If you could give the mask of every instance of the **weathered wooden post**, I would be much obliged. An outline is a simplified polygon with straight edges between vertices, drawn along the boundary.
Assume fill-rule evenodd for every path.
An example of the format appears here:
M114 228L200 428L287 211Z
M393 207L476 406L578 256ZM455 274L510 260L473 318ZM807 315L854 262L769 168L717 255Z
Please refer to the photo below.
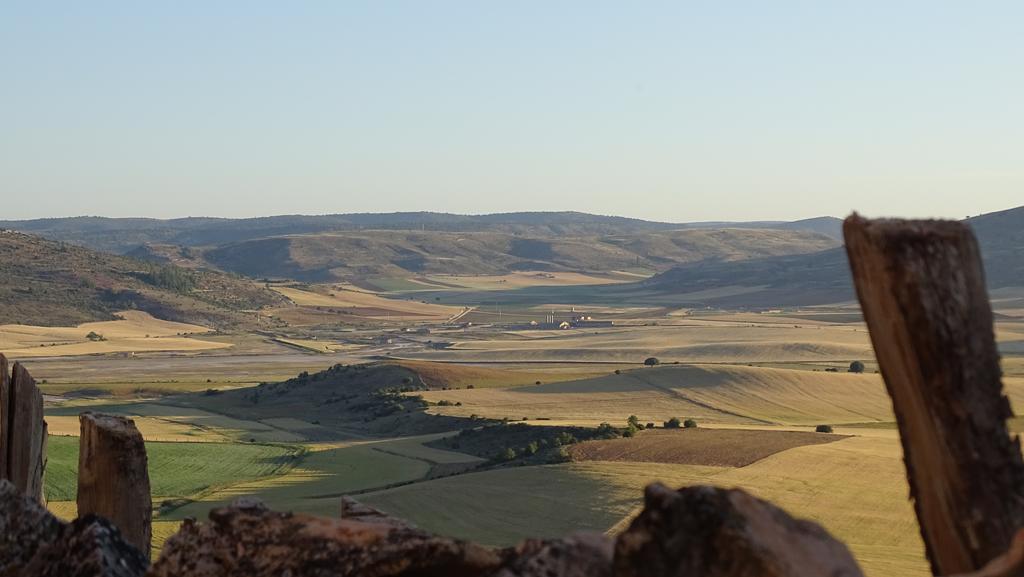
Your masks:
M1008 550L1017 530L1024 526L1024 467L1018 438L1011 439L1005 423L1013 413L1003 391L992 317L978 245L968 226L956 221L867 220L853 214L844 224L845 241L857 292L870 333L876 356L893 404L898 423L911 494L934 575L948 575L975 572Z
M19 363L14 363L12 376L8 377L8 362L0 353L0 441L0 477L9 479L19 491L44 503L43 480L46 462L46 450L47 432L43 414L42 395L28 371Z
M120 530L124 539L139 549L148 560L151 549L151 535L152 505L145 447L142 437L132 420L124 417L86 412L80 415L81 429L77 497L78 515L96 514L112 521Z

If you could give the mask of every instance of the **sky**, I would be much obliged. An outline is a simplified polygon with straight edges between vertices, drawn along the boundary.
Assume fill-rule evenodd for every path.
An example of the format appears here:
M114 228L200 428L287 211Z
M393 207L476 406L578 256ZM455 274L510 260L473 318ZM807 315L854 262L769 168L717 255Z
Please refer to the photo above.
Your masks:
M554 1L245 1L94 2L0 2L0 219L85 215L162 217L429 211L475 214L527 210L571 210L670 221L793 219L858 211L869 216L965 217L1024 204L1024 34L1024 3L1016 1L760 1L654 2Z

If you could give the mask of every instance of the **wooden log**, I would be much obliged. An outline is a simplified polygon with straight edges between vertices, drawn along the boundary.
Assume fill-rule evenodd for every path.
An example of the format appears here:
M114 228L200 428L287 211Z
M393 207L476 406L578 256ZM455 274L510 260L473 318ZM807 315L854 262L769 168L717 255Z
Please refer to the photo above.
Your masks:
M79 516L94 514L110 520L119 528L124 539L136 547L148 560L151 547L152 502L144 441L132 420L124 417L85 412L80 415L81 430L79 460L77 504Z
M1016 535L1010 549L1006 553L990 562L978 572L956 576L954 577L1019 577L1024 576L1024 530L1020 530Z
M8 466L10 441L9 437L10 425L10 369L6 357L0 352L0 480L9 479Z
M867 220L853 214L844 224L846 246L858 295L898 423L910 489L933 574L946 575L976 572L1009 549L1017 529L1024 526L1024 463L1021 458L1019 438L1010 439L1005 422L1013 414L1004 393L992 317L978 245L968 226L959 222L930 221Z
M43 416L43 405L42 396L33 379L23 365L15 362L9 392L9 422L6 441L8 453L7 458L7 475L11 482L25 494L44 503L43 486L43 478L46 461L46 428Z
M820 526L810 521L795 519L782 510L739 489L728 490L709 486L695 486L674 491L660 484L652 484L645 490L645 509L616 540L613 577L675 577L686 576L723 577L862 577L862 573L848 549Z

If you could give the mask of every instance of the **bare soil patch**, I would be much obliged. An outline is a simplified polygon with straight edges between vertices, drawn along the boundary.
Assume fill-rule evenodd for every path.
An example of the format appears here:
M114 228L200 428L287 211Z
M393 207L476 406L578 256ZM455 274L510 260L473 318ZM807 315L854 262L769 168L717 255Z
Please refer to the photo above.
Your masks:
M800 446L829 443L847 437L843 435L791 431L749 430L729 429L697 429L651 430L639 432L635 437L580 442L567 449L573 461L645 462L730 467L743 467L782 451Z

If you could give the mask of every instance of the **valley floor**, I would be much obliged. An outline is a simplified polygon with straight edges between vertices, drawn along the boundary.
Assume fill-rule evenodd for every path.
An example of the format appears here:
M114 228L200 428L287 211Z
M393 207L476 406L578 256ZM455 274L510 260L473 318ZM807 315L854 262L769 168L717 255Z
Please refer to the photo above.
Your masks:
M186 517L200 517L240 496L256 497L277 509L336 516L344 494L433 531L495 545L511 545L527 537L553 537L580 530L615 532L623 529L641 504L643 487L653 481L675 486L706 484L743 488L799 516L815 520L848 544L870 577L928 575L908 492L891 406L874 364L868 334L850 306L759 313L694 310L670 306L591 305L593 317L614 319L614 324L556 330L494 324L499 307L468 302L464 308L447 288L440 303L423 298L384 310L380 296L285 287L281 292L297 302L292 318L322 319L343 301L371 316L426 315L430 320L339 326L314 324L298 329L263 333L187 335L201 331L138 316L74 329L1 328L0 336L18 344L14 357L25 362L46 395L50 437L46 490L52 511L74 517L78 414L87 410L131 415L147 441L153 490L156 549ZM490 445L471 449L459 431L502 426L522 437L532 431L567 431L607 423L624 428L629 415L657 426L628 439L549 445L507 440L498 433ZM1007 393L1018 407L1024 400L1024 318L1005 315L997 325ZM509 303L500 314L543 319L550 308L582 315L584 305L554 305L582 292L575 279L564 279L564 299ZM136 341L177 343L176 338L207 350L135 348ZM698 430L662 428L672 417L697 420ZM507 283L459 280L487 293ZM863 375L846 372L852 360L865 363ZM105 331L106 342L89 340L91 332ZM835 434L813 433L822 424L832 425ZM387 424L406 427L401 434L387 434ZM531 456L546 452L559 458L548 461ZM657 357L658 366L642 366L647 357ZM113 354L94 343L130 352ZM454 325L445 320L466 311ZM72 357L63 347L80 347Z

